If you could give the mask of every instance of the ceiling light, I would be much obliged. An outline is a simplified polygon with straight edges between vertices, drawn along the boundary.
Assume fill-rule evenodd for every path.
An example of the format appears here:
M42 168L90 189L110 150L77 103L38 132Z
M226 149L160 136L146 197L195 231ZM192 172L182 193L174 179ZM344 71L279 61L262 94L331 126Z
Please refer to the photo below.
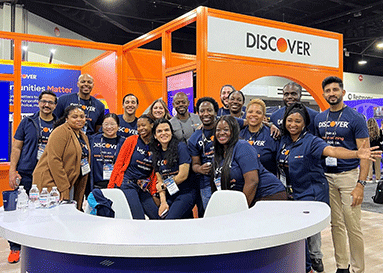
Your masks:
M380 43L377 43L376 47L380 49L383 49L383 42L378 42Z
M359 65L363 65L367 64L367 61L363 59L359 61L358 62Z
M55 54L56 50L57 49L52 49L49 51L53 54Z
M28 46L22 46L22 50L25 51L29 50L28 49Z

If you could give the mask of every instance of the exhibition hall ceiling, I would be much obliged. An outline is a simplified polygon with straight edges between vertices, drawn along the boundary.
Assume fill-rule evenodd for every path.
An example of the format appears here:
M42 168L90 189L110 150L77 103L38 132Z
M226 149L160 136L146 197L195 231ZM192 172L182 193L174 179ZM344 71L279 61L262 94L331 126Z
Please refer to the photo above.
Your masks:
M120 44L124 44L200 6L204 6L217 9L309 27L343 34L344 42L344 71L358 73L376 75L383 75L383 49L377 48L376 44L383 41L383 1L361 0L232 0L169 0L165 1L159 0L68 0L64 1L54 0L20 0L4 1L0 2L11 2L24 5L25 9L82 35L94 41ZM174 33L173 38L173 51L187 53L195 53L195 23ZM161 45L160 40L148 45L150 48L159 49ZM363 67L357 63L362 58L368 62Z

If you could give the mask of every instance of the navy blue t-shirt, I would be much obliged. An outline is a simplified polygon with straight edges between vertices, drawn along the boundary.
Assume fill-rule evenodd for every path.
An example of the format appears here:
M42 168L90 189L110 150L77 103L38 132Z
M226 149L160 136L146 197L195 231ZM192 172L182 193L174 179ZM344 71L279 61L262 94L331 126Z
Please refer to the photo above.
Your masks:
M250 133L248 126L241 130L240 135L241 138L249 142L256 150L258 152L260 161L265 168L269 171L275 175L277 175L278 168L276 162L276 156L279 144L278 141L274 140L270 135L270 128L266 126L262 126L260 130L256 133Z
M116 159L119 151L124 142L125 138L118 135L116 138L109 138L105 137L101 134L95 134L90 137L91 155L92 156L91 163L92 172L91 173L91 180L93 185L97 185L104 189L108 185L108 180L103 180L103 168L104 164L110 164L114 165Z
M233 157L231 162L230 175L230 189L232 190L243 191L244 183L245 185L244 174L250 171L258 170L258 175L259 179L258 186L256 192L255 199L256 199L272 195L285 190L285 188L281 182L277 177L265 169L259 161L258 156L256 149L252 148L248 142L244 140L239 140L235 145L233 152ZM215 177L218 177L221 170L221 168L215 169ZM221 161L221 166L223 163Z
M58 98L58 102L55 110L54 111L55 115L59 118L63 115L65 108L71 105L80 105L84 111L86 116L87 122L85 126L87 126L86 134L89 135L96 133L95 131L96 125L101 125L103 121L104 117L105 108L104 104L97 99L91 96L90 100L86 100L80 99L78 93L73 93L71 94L62 95Z
M37 142L44 144L42 145L46 145L48 141L48 139L53 129L53 125L54 125L55 121L54 119L50 121L47 122L41 119L39 119L39 128L40 126L39 141Z
M178 162L173 164L172 168L168 166L168 163L164 157L165 157L165 152L161 150L161 159L158 160L156 166L157 166L156 171L157 172L161 174L163 180L167 179L170 176L174 176L178 174L179 170L179 166L186 163L191 165L191 158L188 152L187 146L184 142L180 142L178 145ZM180 184L177 185L180 191L183 191L188 190L196 187L192 187L192 182L190 178L191 178L190 172L189 170L189 175L187 179Z
M188 141L188 150L191 156L199 156L202 164L213 161L214 156L213 133L213 129L208 130L204 129L201 129L194 132ZM210 175L204 175L200 174L200 188L204 188L210 185Z
M46 144L47 140L51 133L55 119L49 122L45 122L45 121L39 118L39 111L33 115L26 117L21 121L18 127L14 136L15 140L23 141L23 145L18 163L16 169L17 171L21 172L32 173L37 163L37 157L38 145L39 143Z
M126 138L133 135L138 135L137 126L137 122L138 118L135 118L135 120L129 123L130 122L126 122L123 118L123 115L118 115L118 116L120 123L119 128L117 134Z
M294 199L299 200L314 200L329 203L329 188L327 180L324 174L324 170L321 163L322 156L324 148L328 146L328 144L318 137L315 136L310 133L303 134L294 144L290 137L286 135L282 137L277 158L279 166L282 168L286 176L287 184L292 186Z
M217 118L218 117L226 115L230 115L230 110L228 109L224 109L226 108L222 107L220 108L219 109L217 114ZM245 118L246 116L246 106L243 106L242 109L243 114L242 118Z
M356 138L369 138L369 134L366 122L364 116L351 108L347 106L340 111L332 112L329 109L317 115L315 121L316 131L316 135L324 139L330 146L340 146L352 150L357 150ZM325 171L331 173L338 173L351 170L358 167L359 163L359 159L337 159L337 167L325 167Z
M286 107L284 106L272 114L270 118L270 121L276 126L280 129L281 129L282 124L285 111ZM306 107L307 110L310 117L310 123L308 127L308 128L312 134L315 134L315 118L317 114L318 116L318 112L308 107Z
M124 180L129 180L134 181L142 179L146 179L149 178L153 170L152 164L153 164L152 158L152 154L149 149L149 145L144 143L142 139L139 136L135 147L128 167L124 175Z

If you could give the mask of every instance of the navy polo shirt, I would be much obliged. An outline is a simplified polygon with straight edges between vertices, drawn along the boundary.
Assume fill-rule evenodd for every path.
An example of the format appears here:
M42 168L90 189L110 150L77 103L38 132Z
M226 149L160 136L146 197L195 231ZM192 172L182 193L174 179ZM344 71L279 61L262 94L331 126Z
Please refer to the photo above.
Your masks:
M233 155L231 163L230 174L230 189L233 190L242 191L245 183L244 176L247 172L257 170L259 179L258 186L256 192L255 199L256 199L272 195L285 190L285 188L281 182L277 177L265 169L259 161L258 156L256 149L252 148L248 142L244 140L238 140L234 147L233 151ZM215 176L218 177L220 172L221 168L217 168L215 171ZM222 167L223 162L222 160L221 165Z
M213 129L208 130L204 129L201 129L194 132L191 136L188 141L188 150L191 156L199 156L202 164L213 161L214 155L213 133ZM211 176L209 175L204 175L200 174L200 188L204 188L210 186L210 182Z
M260 161L265 168L276 176L278 170L276 162L276 156L278 149L279 145L278 141L274 140L270 135L270 128L266 126L262 126L257 133L251 133L248 128L248 126L241 130L240 134L240 138L241 138L249 142L256 150L258 152Z
M149 145L144 143L144 142L139 136L135 147L128 167L125 172L124 176L124 180L128 180L135 181L141 179L145 179L149 178L152 173L153 169L152 153L149 150Z
M270 118L270 121L276 126L280 129L281 129L282 124L285 111L286 107L284 106L272 114ZM317 114L318 116L318 112L308 107L306 107L307 110L310 117L310 123L308 127L308 128L312 134L315 134L315 118Z
M172 165L174 166L170 167L169 167L165 158L165 152L161 150L161 158L157 161L156 166L156 172L160 173L163 179L164 180L168 178L170 176L174 176L178 174L179 170L179 166L186 163L191 165L191 158L189 154L187 146L184 142L180 142L178 145L178 162ZM192 182L190 172L189 170L189 175L187 179L180 184L177 185L180 191L180 192L194 188L196 188L192 186L193 180Z
M368 138L369 134L366 122L364 116L351 108L347 106L340 111L332 112L329 109L317 115L315 121L316 131L316 135L322 138L330 145L343 147L350 150L357 150L356 138ZM331 173L338 173L351 170L357 168L359 164L359 159L337 159L337 167L325 167L325 171Z
M78 93L69 94L63 95L58 98L58 102L56 108L54 112L57 117L61 117L63 115L65 108L71 105L80 105L82 109L84 109L87 121L86 125L87 127L86 134L91 135L95 133L95 129L97 125L101 125L103 121L104 117L105 108L104 104L97 99L92 96L91 95L90 100L84 100L79 97Z
M39 118L39 111L31 116L25 117L20 123L18 127L14 136L15 140L23 141L23 145L18 163L15 169L19 172L32 173L37 163L37 157L38 143L46 144L47 140L51 133L56 118L49 122L45 122L45 121Z
M326 142L308 132L294 143L292 141L290 137L286 135L282 137L277 157L278 163L286 175L287 183L292 186L294 199L299 200L314 200L329 203L329 188L327 180L324 174L324 170L321 164L322 155L324 148L328 146Z
M106 187L109 181L103 179L103 168L104 164L114 164L116 160L119 151L125 140L125 137L118 136L115 138L108 138L103 136L101 132L96 134L90 137L91 157L91 166L92 170L91 175L91 185L97 184L102 187Z
M120 123L119 128L117 134L126 138L133 135L138 135L137 126L137 122L138 118L135 118L135 120L129 123L130 122L126 122L123 118L123 115L118 115L118 116Z

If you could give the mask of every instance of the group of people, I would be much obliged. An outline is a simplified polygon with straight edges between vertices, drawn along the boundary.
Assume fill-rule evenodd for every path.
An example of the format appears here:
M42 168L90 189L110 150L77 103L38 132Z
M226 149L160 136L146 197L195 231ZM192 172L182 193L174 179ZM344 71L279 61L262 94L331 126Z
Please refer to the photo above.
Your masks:
M185 93L179 92L173 97L173 106L177 114L172 118L163 99L155 100L149 108L149 112L137 118L138 98L133 94L127 94L123 99L124 115L104 114L104 105L90 95L94 84L93 78L87 74L82 74L78 81L79 92L62 96L57 100L56 95L49 91L41 92L39 99L39 112L22 120L17 130L12 148L10 172L10 187L17 188L16 177L20 178L27 191L36 183L39 188L57 186L61 199L75 199L80 210L85 196L94 189L120 188L125 194L134 219L180 219L193 217L192 209L197 205L199 218L203 216L211 194L218 190L235 190L244 192L250 208L259 200L312 200L324 202L331 206L333 236L338 272L348 272L349 262L346 245L348 235L350 244L351 262L354 272L364 272L363 238L360 227L360 208L370 160L381 155L370 147L367 126L363 116L343 104L344 89L341 79L334 77L325 78L322 85L324 97L330 105L330 109L320 113L306 107L300 102L302 87L295 83L287 83L283 89L283 99L285 106L271 116L272 124L267 121L265 103L260 99L251 100L245 108L245 95L230 85L222 86L221 93L222 109L212 97L200 97L195 106L196 114L188 112L189 100ZM323 272L320 233L307 239L307 273L313 268L318 272ZM8 262L15 262L14 257L19 254L20 246L10 242L11 251Z

